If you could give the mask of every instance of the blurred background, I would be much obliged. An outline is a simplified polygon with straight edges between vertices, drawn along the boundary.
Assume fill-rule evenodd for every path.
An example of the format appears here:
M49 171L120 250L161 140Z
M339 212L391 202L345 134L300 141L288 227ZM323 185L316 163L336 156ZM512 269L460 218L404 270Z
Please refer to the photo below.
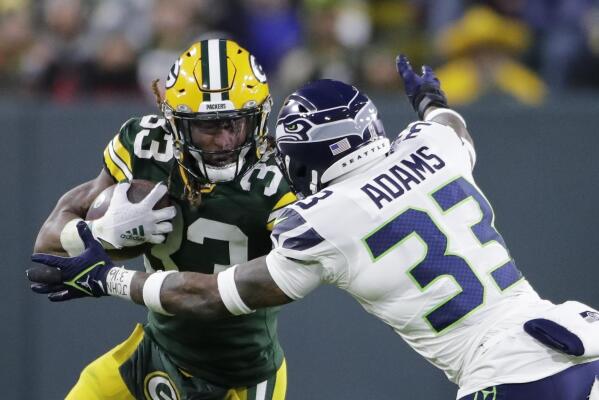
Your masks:
M354 83L375 100L391 138L416 116L405 99L393 62L400 51L410 56L413 65L432 64L452 105L465 116L479 153L475 177L495 208L498 230L502 233L520 269L543 296L557 302L573 297L599 307L599 243L595 225L599 221L597 176L599 172L599 0L404 0L0 0L0 165L5 172L0 199L3 221L0 245L3 267L0 338L5 347L0 358L0 384L3 399L62 399L86 364L127 337L136 321L145 321L145 309L116 299L87 299L56 305L30 292L24 274L38 229L64 191L99 174L103 148L127 118L157 112L149 82L165 78L175 58L195 40L217 37L233 38L255 55L268 75L276 111L285 95L308 80L326 76ZM319 288L310 298L282 309L279 332L287 355L289 380L288 399L453 399L456 388L411 350L386 325L365 314L348 295L330 288Z
M570 90L599 90L599 2L595 0L493 0L479 1L455 0L183 0L0 0L0 89L13 95L38 96L63 104L77 102L80 98L108 99L123 97L144 99L152 79L163 78L177 56L195 40L216 37L232 38L251 51L262 64L274 89L287 91L310 79L328 77L349 81L369 90L397 91L399 84L394 72L394 57L400 51L409 55L415 65L425 62L434 66L453 105L471 104L490 92L530 105L539 105L552 94Z

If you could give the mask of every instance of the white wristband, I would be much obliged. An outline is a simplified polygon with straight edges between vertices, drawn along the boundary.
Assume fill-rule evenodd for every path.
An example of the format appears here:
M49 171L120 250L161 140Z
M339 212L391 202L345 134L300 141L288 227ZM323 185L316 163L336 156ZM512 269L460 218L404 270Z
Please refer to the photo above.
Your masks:
M466 123L462 116L460 114L453 110L448 108L438 108L436 109L431 111L427 113L426 114L424 118L425 121L430 121L434 118L441 114L450 114L455 116L456 117L463 123L464 127L466 127Z
M160 291L164 281L169 274L177 272L172 270L170 271L158 271L149 275L143 286L143 300L146 307L152 311L165 315L172 316L173 314L167 312L163 307L160 298Z
M62 230L60 234L60 241L63 248L71 257L77 256L83 252L85 248L82 240L79 235L77 228L77 223L80 221L84 221L80 218L76 218L66 223Z
M106 279L107 286L106 290L109 295L119 297L126 299L131 300L130 292L131 288L131 282L136 271L132 270L125 269L124 267L112 267L108 272Z
M240 315L253 313L255 310L250 309L242 300L237 289L234 277L234 273L237 266L237 264L221 272L217 276L217 283L220 296L225 306L230 313L234 315Z

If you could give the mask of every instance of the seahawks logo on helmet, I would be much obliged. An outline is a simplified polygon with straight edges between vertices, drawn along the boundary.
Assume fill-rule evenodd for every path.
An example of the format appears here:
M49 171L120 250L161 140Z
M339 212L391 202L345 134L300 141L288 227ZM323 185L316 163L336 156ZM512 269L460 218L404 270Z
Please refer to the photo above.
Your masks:
M319 109L311 103L305 97L295 96L290 96L285 106L288 110L284 118L280 118L277 128L277 143L294 142L322 142L330 140L346 138L353 135L360 138L360 142L367 141L378 134L374 129L373 124L378 118L376 109L371 101L356 90L352 97L347 103L340 106Z

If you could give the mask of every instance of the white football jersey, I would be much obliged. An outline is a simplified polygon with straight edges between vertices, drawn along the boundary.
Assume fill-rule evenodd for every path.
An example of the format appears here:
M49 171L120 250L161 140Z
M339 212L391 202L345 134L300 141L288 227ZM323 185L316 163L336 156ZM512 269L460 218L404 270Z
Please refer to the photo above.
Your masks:
M393 152L369 168L331 185L318 193L290 206L275 223L272 237L275 247L267 258L268 268L275 282L290 298L299 299L321 283L332 284L347 291L370 313L387 323L415 350L440 369L460 388L458 398L495 384L533 381L560 371L572 365L565 356L550 350L527 335L522 328L522 323L552 306L550 302L541 300L517 268L502 238L493 226L494 216L490 205L473 180L472 169L475 156L473 148L462 141L451 128L432 122L414 122L400 134L393 147Z

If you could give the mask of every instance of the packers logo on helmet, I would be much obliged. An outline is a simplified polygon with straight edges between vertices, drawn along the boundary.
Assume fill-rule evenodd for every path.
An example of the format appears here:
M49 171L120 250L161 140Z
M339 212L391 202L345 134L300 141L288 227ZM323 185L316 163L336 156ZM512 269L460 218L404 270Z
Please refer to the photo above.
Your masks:
M212 39L195 43L176 60L168 74L163 112L174 134L176 154L182 176L187 186L193 180L200 184L224 182L233 180L255 163L262 155L266 147L267 128L266 124L272 103L265 74L253 56L234 41L221 39ZM224 148L213 148L203 147L199 137L201 132L215 134L225 129L232 138Z

